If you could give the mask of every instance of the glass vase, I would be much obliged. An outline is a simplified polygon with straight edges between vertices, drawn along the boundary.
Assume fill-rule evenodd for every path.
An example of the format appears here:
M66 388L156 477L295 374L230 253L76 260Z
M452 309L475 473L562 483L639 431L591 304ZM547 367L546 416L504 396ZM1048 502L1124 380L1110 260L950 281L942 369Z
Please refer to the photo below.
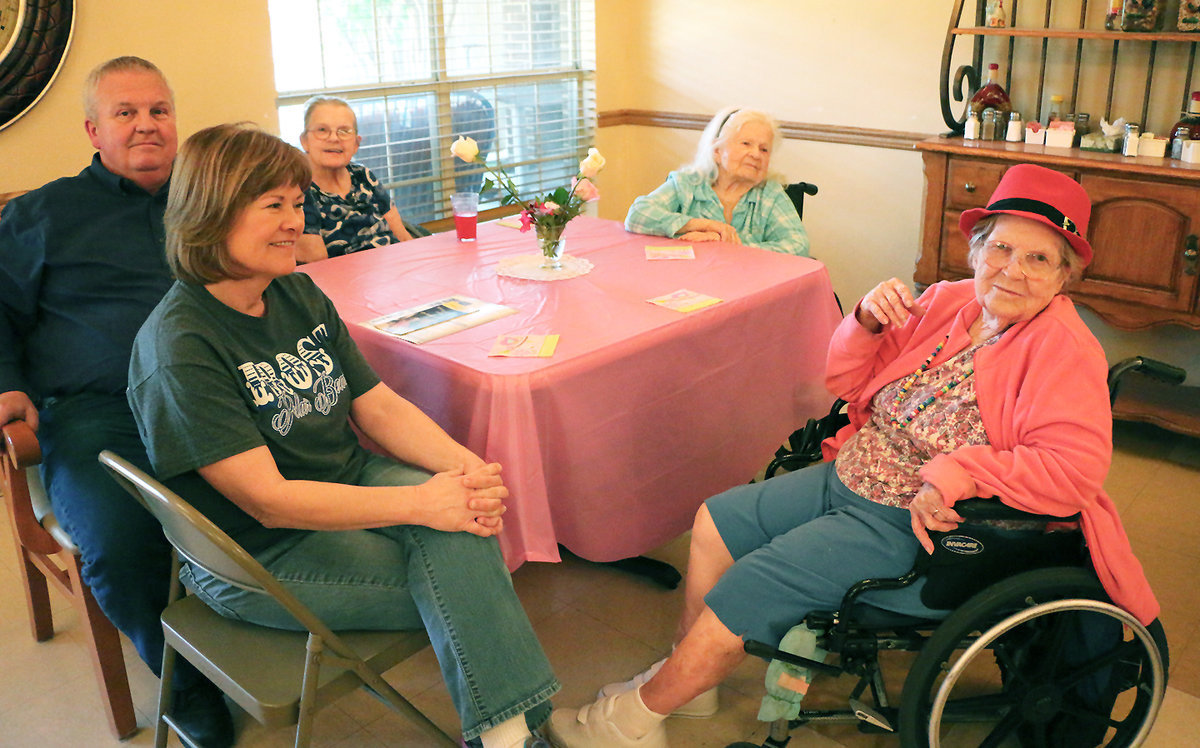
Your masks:
M546 225L536 224L536 232L541 250L544 258L541 268L545 270L562 270L562 258L565 246L565 240L560 237L566 224L558 225Z

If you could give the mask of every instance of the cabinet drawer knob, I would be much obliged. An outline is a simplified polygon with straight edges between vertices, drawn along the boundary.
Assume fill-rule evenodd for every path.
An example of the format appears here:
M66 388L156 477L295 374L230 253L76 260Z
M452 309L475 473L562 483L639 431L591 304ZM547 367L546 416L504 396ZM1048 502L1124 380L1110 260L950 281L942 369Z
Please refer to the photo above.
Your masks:
M1200 259L1200 252L1198 248L1200 241L1197 236L1193 234L1186 237L1185 242L1185 249L1182 254L1185 262L1185 266L1184 271L1186 275L1197 275L1198 270L1197 266Z
M968 193L974 193L976 190L976 185L972 182L966 182L964 185L964 191Z

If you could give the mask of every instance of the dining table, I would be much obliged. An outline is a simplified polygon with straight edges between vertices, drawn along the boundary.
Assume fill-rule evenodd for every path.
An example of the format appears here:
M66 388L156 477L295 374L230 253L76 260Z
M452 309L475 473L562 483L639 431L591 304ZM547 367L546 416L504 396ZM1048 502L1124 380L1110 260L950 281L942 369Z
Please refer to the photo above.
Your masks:
M509 495L500 544L510 570L527 561L560 561L560 547L591 561L615 561L645 554L688 530L701 503L708 497L753 479L781 443L808 418L825 414L834 398L824 387L825 356L830 338L841 317L826 267L819 261L731 243L695 243L628 233L619 222L581 215L565 227L565 254L592 264L587 274L557 280L530 280L499 274L503 259L539 252L535 235L497 221L479 223L475 242L458 242L453 230L301 266L333 302L355 341L384 383L423 410L455 439L488 461L500 463ZM366 324L382 316L456 295L504 305L516 312L417 345ZM552 356L510 357L489 355L500 335L559 335ZM717 298L721 301L686 313L647 301L682 289ZM690 248L692 259L647 259L661 247Z

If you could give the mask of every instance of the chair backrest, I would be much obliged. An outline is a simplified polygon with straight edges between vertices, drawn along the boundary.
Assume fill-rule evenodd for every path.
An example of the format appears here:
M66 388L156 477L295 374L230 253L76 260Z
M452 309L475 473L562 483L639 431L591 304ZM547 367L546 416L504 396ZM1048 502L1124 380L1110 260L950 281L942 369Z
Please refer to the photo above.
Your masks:
M818 192L818 188L815 184L804 182L798 182L784 186L785 192L793 203L800 218L803 219L805 195L815 196Z
M99 454L99 460L110 472L118 483L145 507L159 521L168 540L181 557L231 585L272 596L301 624L311 632L325 639L330 648L346 657L348 651L332 631L241 546L198 510L158 481L111 451L105 450Z

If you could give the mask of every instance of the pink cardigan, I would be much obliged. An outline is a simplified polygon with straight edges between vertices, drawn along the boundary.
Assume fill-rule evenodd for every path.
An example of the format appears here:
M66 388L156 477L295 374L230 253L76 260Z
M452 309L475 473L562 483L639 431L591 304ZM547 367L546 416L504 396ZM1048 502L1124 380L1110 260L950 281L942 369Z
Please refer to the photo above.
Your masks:
M1125 533L1116 510L1102 486L1111 461L1111 412L1108 399L1106 359L1098 342L1084 324L1068 298L1059 295L1033 320L1014 325L995 342L975 354L976 394L990 446L968 446L933 458L919 471L923 479L939 489L948 505L969 497L1002 497L1003 502L1024 511L1060 516L1081 513L1081 525L1099 580L1114 602L1147 624L1156 618L1160 609ZM919 299L927 313L886 334L871 334L849 314L833 335L827 362L827 387L849 403L850 424L823 445L825 459L832 459L841 445L867 421L873 395L883 386L916 370L949 331L951 337L934 362L944 362L971 344L968 328L981 311L972 280L935 283Z

